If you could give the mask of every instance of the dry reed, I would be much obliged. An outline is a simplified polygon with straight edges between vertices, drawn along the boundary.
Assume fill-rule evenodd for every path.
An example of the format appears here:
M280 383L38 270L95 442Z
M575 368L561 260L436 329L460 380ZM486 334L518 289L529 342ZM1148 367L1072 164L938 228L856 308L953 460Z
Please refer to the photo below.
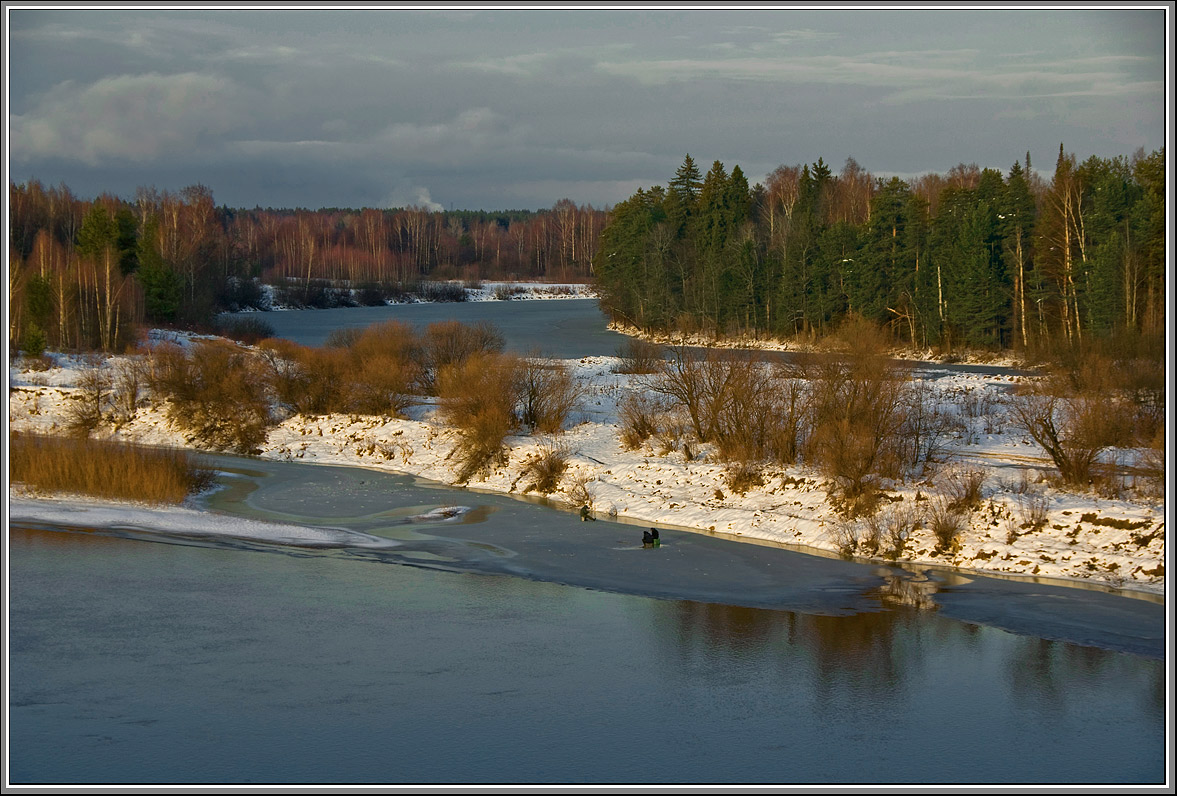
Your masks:
M133 500L151 503L176 504L208 483L208 474L194 465L185 452L175 449L150 447L131 443L16 433L10 436L10 475L12 481L42 492L80 494L107 499Z

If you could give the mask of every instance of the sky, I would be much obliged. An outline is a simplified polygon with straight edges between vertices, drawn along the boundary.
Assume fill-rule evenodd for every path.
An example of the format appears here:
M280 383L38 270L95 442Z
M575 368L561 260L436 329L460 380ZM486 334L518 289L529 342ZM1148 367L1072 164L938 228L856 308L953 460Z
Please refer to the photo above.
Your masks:
M779 166L823 161L838 173L850 157L873 175L909 179L964 163L1007 170L1029 152L1034 169L1050 177L1061 144L1080 160L1155 151L1167 143L1167 5L1088 7L750 7L746 8L402 6L217 8L199 5L96 9L7 4L7 168L11 182L64 183L82 199L109 192L130 199L140 186L172 191L198 183L211 188L217 204L233 207L417 207L478 210L543 209L562 199L606 209L644 187L667 184L688 153L705 173L714 161L741 168L753 184Z

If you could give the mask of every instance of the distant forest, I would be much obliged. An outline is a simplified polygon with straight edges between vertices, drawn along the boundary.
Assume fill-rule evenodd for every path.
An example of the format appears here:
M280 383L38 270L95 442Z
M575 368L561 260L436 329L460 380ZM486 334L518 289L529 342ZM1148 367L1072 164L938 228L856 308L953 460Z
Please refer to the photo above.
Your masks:
M875 178L850 158L838 175L823 162L777 168L763 183L751 187L739 167L715 162L704 176L689 155L667 185L643 189L610 210L577 205L567 198L542 211L433 211L426 209L233 209L215 204L211 189L198 184L173 193L140 188L133 200L107 195L84 201L64 185L48 188L36 181L10 185L9 342L15 350L122 350L141 324L208 325L219 311L265 306L260 284L275 285L284 301L309 306L379 303L438 280L595 281L606 312L615 320L640 329L786 338L823 336L852 314L889 328L894 339L921 347L1032 348L1052 340L1072 342L1126 331L1162 335L1165 309L1164 152L1078 162L1061 147L1053 176L1045 181L1024 160L1006 174L965 164L909 182Z
M608 213L564 200L544 211L435 211L414 207L399 209L233 209L215 204L211 189L198 184L173 193L141 188L132 201L106 194L90 201L77 198L67 186L49 187L34 181L10 185L9 344L28 350L122 350L142 323L188 326L208 325L219 311L264 307L262 284L275 285L284 303L320 307L359 303L378 304L444 279L471 282L487 279L586 282L591 279L591 261Z
M617 321L642 329L783 338L824 336L853 313L890 330L895 340L922 348L1028 349L1125 333L1163 334L1165 306L1164 150L1108 159L1092 157L1080 164L1061 145L1053 174L1047 181L1033 171L1029 156L1005 173L963 164L942 175L931 174L913 181L875 179L851 158L837 175L824 162L779 168L753 188L737 165L729 172L717 160L703 176L689 154L667 185L643 189L612 209L593 264L604 309Z

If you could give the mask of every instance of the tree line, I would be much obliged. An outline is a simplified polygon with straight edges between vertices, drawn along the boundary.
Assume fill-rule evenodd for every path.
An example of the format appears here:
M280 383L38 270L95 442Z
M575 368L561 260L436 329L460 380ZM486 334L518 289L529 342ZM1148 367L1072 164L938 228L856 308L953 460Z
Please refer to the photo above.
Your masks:
M1053 176L1048 181L1032 169L1029 154L1005 173L962 163L944 175L929 174L911 182L873 177L850 158L838 175L823 162L776 168L763 183L750 187L742 169L715 162L704 176L689 154L667 185L642 189L613 208L593 262L603 308L615 321L644 330L783 338L826 336L849 316L861 316L891 331L893 339L912 346L950 351L955 347L1036 349L1063 340L1073 344L1122 332L1160 335L1164 330L1165 276L1164 150L1107 159L1093 156L1081 163L1061 145Z
M424 280L533 279L543 281L587 282L606 212L563 199L544 211L437 211L416 207L393 209L235 209L216 205L210 188L195 184L175 193L142 188L131 201L107 194L88 201L75 196L67 186L47 187L36 181L10 185L9 344L37 354L47 347L62 350L123 350L141 323L189 325L209 324L217 312L264 306L260 284L279 285L290 300L313 305L325 284L348 287L376 303Z

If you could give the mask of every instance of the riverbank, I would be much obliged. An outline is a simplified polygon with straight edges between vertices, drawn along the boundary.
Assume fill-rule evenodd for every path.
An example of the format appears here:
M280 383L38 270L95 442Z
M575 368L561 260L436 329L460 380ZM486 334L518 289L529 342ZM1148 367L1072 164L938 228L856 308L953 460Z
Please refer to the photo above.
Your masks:
M879 515L909 506L914 516L926 516L946 487L943 475L961 466L983 473L981 505L966 516L954 550L941 553L926 521L908 530L902 549L893 559L911 566L948 567L970 572L1049 578L1110 588L1165 594L1165 506L1163 494L1150 497L1127 477L1113 493L1076 493L1054 487L1051 464L1033 443L1003 429L998 415L1001 395L1023 377L953 373L929 380L942 403L960 414L961 429L946 441L939 471L915 483L884 483L891 506ZM738 495L727 486L724 467L710 457L707 448L687 451L652 440L639 450L625 450L619 442L619 406L629 392L643 390L642 378L615 373L619 360L609 356L563 361L584 393L583 403L564 433L550 437L509 437L506 462L468 487L506 493L532 493L527 468L533 457L558 448L569 463L558 491L547 497L574 512L587 500L594 516L642 526L665 526L838 555L849 538L865 538L871 531L866 522L842 523L830 508L822 475L802 467L766 468L759 484ZM433 403L424 399L399 419L359 416L290 417L270 431L259 455L265 458L364 466L410 474L444 483L454 483L454 434L437 419ZM56 354L46 370L23 369L19 361L10 370L9 431L64 433L66 408L76 394L86 361ZM183 434L169 426L161 407L141 405L131 419L116 430L107 428L95 434L150 444L189 446ZM1131 465L1135 451L1110 451L1108 460ZM103 367L115 368L118 356L104 359Z

